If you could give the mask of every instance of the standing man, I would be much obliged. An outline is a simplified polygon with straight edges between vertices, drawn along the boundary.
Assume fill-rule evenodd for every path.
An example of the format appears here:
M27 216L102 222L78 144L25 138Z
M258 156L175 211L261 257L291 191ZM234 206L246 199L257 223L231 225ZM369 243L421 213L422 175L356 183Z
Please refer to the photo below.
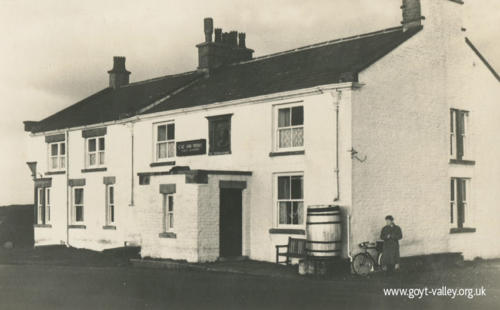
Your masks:
M382 265L386 265L387 271L391 272L395 269L399 269L400 256L399 249L399 242L402 238L402 231L400 227L394 224L394 219L390 214L385 217L386 222L386 226L382 229L380 237L384 242L383 244L382 261Z

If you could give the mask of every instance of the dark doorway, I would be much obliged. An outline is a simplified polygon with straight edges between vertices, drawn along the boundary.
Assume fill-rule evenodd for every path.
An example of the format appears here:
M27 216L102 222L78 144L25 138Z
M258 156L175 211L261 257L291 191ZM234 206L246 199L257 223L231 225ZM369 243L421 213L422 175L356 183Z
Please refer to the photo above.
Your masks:
M231 189L221 188L220 191L220 257L236 257L242 255L242 189Z

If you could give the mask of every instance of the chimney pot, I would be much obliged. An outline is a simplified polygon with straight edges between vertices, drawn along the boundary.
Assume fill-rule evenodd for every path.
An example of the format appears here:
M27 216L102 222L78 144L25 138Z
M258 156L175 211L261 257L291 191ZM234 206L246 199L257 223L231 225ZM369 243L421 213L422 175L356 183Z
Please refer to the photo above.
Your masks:
M216 28L215 31L215 42L216 42L220 43L222 40L222 29L220 28Z
M118 88L123 85L125 85L129 83L129 78L130 72L126 70L126 68L125 64L126 58L124 57L116 56L114 57L113 58L113 67L112 69L108 71L109 75L109 86L114 89Z
M239 47L242 48L246 48L246 34L244 33L239 33Z
M402 7L401 5L403 19L402 23L404 31L416 27L421 26L421 21L423 18L421 14L421 4L420 0L402 0Z
M206 43L212 42L213 26L213 19L211 18L205 18L204 20L204 24L205 42L208 42Z
M238 45L238 41L237 43L238 37L238 32L236 31L231 31L229 34L229 44L235 47Z

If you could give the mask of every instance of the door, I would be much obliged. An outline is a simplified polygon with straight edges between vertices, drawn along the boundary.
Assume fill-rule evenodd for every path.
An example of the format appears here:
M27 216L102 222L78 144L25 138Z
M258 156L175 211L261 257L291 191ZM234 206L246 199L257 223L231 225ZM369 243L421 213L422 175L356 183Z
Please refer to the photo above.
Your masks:
M230 189L220 188L220 195L220 257L234 257L242 255L242 189Z

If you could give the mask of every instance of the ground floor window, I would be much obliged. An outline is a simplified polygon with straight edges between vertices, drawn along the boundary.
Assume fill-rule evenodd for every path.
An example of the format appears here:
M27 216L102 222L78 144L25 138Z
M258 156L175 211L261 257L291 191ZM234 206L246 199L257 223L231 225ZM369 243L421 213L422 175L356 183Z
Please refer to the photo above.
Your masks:
M114 190L114 186L112 185L107 185L106 188L106 223L107 225L111 225L115 223L115 213Z
M464 178L452 178L450 182L450 223L453 228L464 228L467 223L468 225L471 221L470 198L470 179Z
M174 228L174 196L170 194L163 194L163 200L162 204L163 212L163 231L166 232L172 232Z
M73 187L73 206L72 219L74 223L82 223L84 220L84 191L83 187Z
M304 221L304 211L303 188L303 174L291 174L281 175L282 174L276 176L276 196L277 198L276 203L278 215L278 226L289 225L303 225Z
M50 188L46 187L39 187L37 191L37 224L49 224L50 222Z

